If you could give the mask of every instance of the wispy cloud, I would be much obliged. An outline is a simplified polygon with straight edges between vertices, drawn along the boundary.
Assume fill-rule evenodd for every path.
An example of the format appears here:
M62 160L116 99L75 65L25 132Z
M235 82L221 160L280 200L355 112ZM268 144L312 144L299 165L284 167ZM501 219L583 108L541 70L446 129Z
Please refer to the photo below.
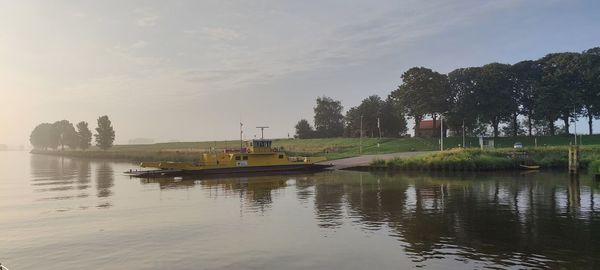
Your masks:
M220 27L203 27L200 31L201 34L206 36L210 39L220 41L227 41L241 39L243 38L243 35L237 31L236 31L232 29Z
M141 49L146 47L147 46L147 42L142 40L138 40L138 41L132 44L131 47L131 48L136 49Z
M160 16L156 15L154 9L150 8L135 8L134 13L139 17L135 20L135 24L140 27L153 27L157 25L159 20L160 20Z

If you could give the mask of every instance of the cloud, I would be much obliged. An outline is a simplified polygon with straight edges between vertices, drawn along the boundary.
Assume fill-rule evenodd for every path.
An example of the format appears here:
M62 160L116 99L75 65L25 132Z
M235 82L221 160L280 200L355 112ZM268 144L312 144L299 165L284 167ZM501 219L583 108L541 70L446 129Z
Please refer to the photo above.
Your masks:
M138 14L141 16L136 19L135 24L140 27L153 27L157 25L159 20L160 20L160 16L156 15L156 14L153 9L149 8L138 8L134 10L134 14Z
M147 42L143 41L144 40L140 40L131 45L131 48L136 49L141 49L146 47L147 46Z
M203 27L200 31L201 34L207 37L212 40L221 41L229 41L233 40L242 39L243 35L240 33L234 30L226 28L218 27Z

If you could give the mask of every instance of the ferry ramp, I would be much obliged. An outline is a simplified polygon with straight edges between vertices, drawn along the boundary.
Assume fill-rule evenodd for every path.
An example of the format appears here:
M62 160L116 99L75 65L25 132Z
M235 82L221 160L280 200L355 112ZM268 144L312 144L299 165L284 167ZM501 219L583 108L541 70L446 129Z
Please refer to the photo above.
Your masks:
M384 154L363 155L359 156L341 159L323 161L317 164L331 164L333 165L332 169L342 170L347 169L366 166L370 165L373 161L378 160L390 160L396 158L405 158L428 154L432 151L421 151L419 152L404 152Z

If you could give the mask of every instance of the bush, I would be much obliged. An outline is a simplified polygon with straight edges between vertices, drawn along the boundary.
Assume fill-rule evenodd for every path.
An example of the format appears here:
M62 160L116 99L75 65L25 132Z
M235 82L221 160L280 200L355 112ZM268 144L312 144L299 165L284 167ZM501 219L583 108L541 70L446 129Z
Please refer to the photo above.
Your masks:
M476 171L499 170L519 169L522 163L540 165L543 169L560 168L567 168L568 164L568 147L545 147L543 148L528 149L526 156L522 156L514 155L514 149L502 149L485 151L477 149L455 149L443 152L438 152L425 156L400 159L395 159L385 162L385 166L390 169L415 170L437 170L460 171ZM600 164L595 160L600 160L600 148L594 147L581 147L580 162L582 168L597 166L596 168L600 168ZM382 167L382 161L377 161L372 166Z

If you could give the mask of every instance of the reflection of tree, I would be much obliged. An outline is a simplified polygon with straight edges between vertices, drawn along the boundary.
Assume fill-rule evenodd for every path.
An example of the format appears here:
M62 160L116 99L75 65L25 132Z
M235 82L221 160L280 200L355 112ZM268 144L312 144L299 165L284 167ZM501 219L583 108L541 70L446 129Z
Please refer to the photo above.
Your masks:
M104 198L112 195L111 187L112 188L114 184L114 172L110 163L106 162L101 162L96 171L96 187L98 192L97 195L100 198Z
M339 183L339 179L336 179L336 176L332 174L327 174L328 177L318 178L316 182L315 191L315 203L316 217L319 222L319 226L335 228L343 224L343 212L342 210L343 206L344 186Z
M510 265L516 262L527 267L563 267L558 261L569 262L567 268L588 267L590 262L600 263L595 256L600 253L600 221L598 213L586 215L579 213L582 207L578 182L571 182L566 178L556 178L553 174L521 177L517 174L496 176L476 175L469 177L391 176L354 173L345 173L342 180L330 180L316 181L315 204L319 226L327 227L341 224L344 218L342 209L347 205L350 210L350 218L365 228L378 228L384 223L394 231L391 235L398 237L404 244L407 252L413 255L416 262L446 255L452 255L480 261L484 258L492 264ZM588 206L593 211L594 195L590 195Z
M78 171L77 175L78 189L83 190L89 188L89 184L91 180L90 178L91 174L90 162L87 160L78 160L77 165L78 163Z
M49 197L41 199L46 200L69 199L77 196L72 194L78 169L74 160L67 158L53 156L37 155L30 155L30 168L32 184L35 191L40 192L47 193Z
M301 176L302 177L297 177L295 178L296 182L296 194L299 201L304 204L309 202L309 199L313 197L314 195L314 188L315 182L313 177Z

